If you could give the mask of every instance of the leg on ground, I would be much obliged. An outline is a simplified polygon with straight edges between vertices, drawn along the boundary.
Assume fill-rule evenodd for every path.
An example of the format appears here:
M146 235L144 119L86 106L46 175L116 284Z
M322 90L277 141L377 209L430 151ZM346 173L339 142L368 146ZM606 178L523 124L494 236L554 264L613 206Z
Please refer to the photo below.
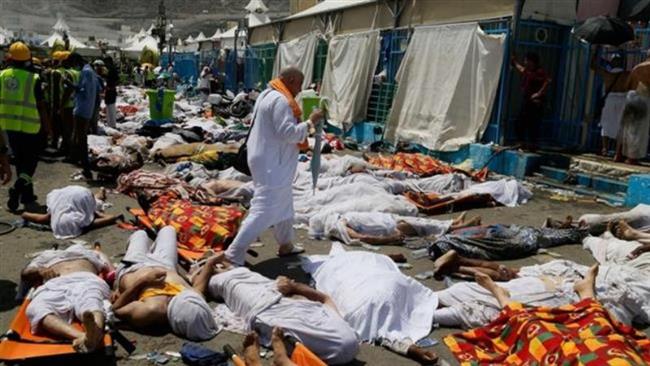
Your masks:
M422 365L433 365L437 364L438 358L437 354L432 351L428 351L414 344L408 348L407 355L410 358L414 360Z
M287 352L284 342L284 335L283 331L279 328L274 328L272 334L272 338L271 340L274 353L274 358L273 362L274 366L297 366L290 359Z
M512 301L509 294L507 290L497 285L488 275L481 273L476 273L475 278L476 282L480 285L485 288L492 293L499 303L501 307L505 307L507 305Z
M596 299L595 290L595 283L597 275L600 267L596 264L589 269L587 273L583 279L576 282L574 286L574 289L579 296L581 300L589 298Z
M251 333L247 334L243 342L244 354L244 359L246 366L262 366L261 360L259 355L260 349L259 338L256 332Z

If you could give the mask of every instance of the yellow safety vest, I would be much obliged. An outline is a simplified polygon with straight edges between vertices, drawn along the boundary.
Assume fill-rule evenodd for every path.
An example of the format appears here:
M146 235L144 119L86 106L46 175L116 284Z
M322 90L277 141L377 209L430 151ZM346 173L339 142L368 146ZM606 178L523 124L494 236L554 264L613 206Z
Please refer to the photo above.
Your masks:
M72 69L64 69L64 71L70 78L73 84L76 85L79 83L80 77L80 71L75 69L70 68ZM64 104L64 108L73 108L74 106L74 91L70 96L69 100L65 101Z
M12 131L21 132L29 134L37 134L40 130L41 124L34 91L35 85L39 77L37 74L25 70L14 68L9 68L0 72L0 128L6 131Z

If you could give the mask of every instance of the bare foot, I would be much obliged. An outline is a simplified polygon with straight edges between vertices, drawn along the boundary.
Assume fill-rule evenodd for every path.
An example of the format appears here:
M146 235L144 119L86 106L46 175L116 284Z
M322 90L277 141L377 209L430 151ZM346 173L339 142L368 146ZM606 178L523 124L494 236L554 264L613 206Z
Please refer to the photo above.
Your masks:
M407 353L408 357L414 360L422 365L433 365L437 364L438 358L437 354L432 351L428 351L414 344L408 348Z
M505 289L499 286L491 279L489 275L483 273L477 272L475 275L475 281L480 285L492 293L502 307L504 307L511 301L510 297L510 293Z
M636 240L639 238L635 231L628 223L623 220L620 220L617 225L615 232L616 237L617 237L623 240L627 240L631 241Z
M574 285L574 289L579 296L581 300L588 298L592 298L595 299L595 284L596 278L598 274L599 269L599 265L597 264L590 268L585 276L582 280L577 281Z
M286 348L284 342L284 335L283 331L279 328L274 328L272 334L271 342L274 353L274 358L273 362L274 366L290 366L295 365L290 359L287 354Z
M92 312L88 311L82 314L82 322L85 333L83 336L78 338L73 341L73 348L80 353L92 353L99 347L103 339L103 329L99 328L95 321L95 318Z
M251 333L247 334L243 342L244 351L243 356L244 356L244 360L247 366L262 366L261 360L259 354L260 351L259 338L256 332Z
M482 223L482 219L480 216L476 216L471 219L465 222L465 227L478 226L480 226Z
M510 268L504 265L498 265L499 280L503 281L507 281L518 277L518 273L520 271L516 268Z
M452 226L459 225L463 223L467 214L467 212L464 212L459 215L459 216L452 220Z
M459 257L456 251L450 250L435 260L433 265L434 277L435 279L440 280L446 275L449 275L457 271L459 265L458 261Z

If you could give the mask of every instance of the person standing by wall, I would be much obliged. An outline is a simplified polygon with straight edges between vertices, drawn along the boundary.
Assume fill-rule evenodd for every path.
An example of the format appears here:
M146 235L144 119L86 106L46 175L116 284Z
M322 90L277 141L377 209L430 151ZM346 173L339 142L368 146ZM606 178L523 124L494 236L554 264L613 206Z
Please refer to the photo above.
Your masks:
M13 186L9 191L9 199L6 207L11 211L16 211L20 203L29 204L35 202L37 198L34 194L33 183L33 177L37 167L40 142L39 133L43 127L49 136L51 131L47 118L46 108L43 96L43 92L40 77L31 70L31 51L23 42L14 42L9 49L9 67L0 73L0 129L6 132L14 158L17 178ZM4 159L2 168L6 171Z
M619 132L625 99L627 91L629 73L624 68L623 59L621 55L617 53L613 54L607 66L601 66L598 61L596 51L592 60L591 67L603 80L604 88L604 94L598 107L601 107L600 116L601 135L602 139L601 155L607 156L610 148L611 142L616 140Z
M514 55L511 60L512 65L521 75L521 93L522 99L517 119L515 128L517 139L524 149L535 150L539 139L539 133L542 121L545 99L550 80L543 68L541 67L539 56L535 53L530 52L525 55L523 64L518 63Z
M269 88L260 95L255 106L253 126L250 133L248 143L248 161L255 189L250 209L236 237L225 253L227 259L234 264L243 265L246 251L252 242L257 239L262 232L272 226L275 238L279 245L278 255L283 256L299 253L305 250L293 245L293 231L294 215L292 185L296 173L299 150L298 145L306 139L310 130L322 117L322 112L316 110L306 122L300 122L301 110L294 97L300 92L304 76L300 70L292 66L281 71L279 78L269 82Z
M646 156L649 136L647 121L650 116L650 111L646 110L647 106L646 103L648 96L648 88L650 85L650 49L646 56L646 60L635 66L630 73L627 88L628 92L626 100L626 106L627 114L624 109L622 126L617 141L617 150L614 160L617 162L625 162L629 164L638 164L638 160Z

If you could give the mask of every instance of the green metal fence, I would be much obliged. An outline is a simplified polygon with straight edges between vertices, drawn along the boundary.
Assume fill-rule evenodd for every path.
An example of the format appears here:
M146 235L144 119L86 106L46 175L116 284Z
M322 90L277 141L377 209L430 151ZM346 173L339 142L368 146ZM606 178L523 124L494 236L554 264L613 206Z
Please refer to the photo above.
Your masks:
M245 87L248 89L259 87L264 88L266 84L270 81L273 75L273 69L277 48L277 46L273 43L268 43L266 44L251 46L247 48L245 58L245 65L246 69L245 76Z
M328 50L328 45L327 41L323 39L319 39L316 51L313 69L313 73L312 82L318 84L322 82Z

